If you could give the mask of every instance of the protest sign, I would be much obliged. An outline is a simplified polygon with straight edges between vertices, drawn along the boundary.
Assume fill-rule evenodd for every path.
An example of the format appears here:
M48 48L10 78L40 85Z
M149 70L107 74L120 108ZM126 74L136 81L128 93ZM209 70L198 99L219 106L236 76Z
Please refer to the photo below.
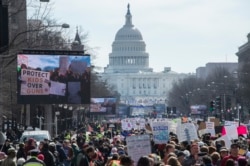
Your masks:
M160 144L167 143L169 139L169 130L168 123L163 121L157 121L159 122L154 122L152 123L152 127L153 137L155 144Z
M149 154L152 153L151 150L150 136L147 134L143 135L138 135L130 136L126 138L127 146L127 151L129 156L131 156L133 160L134 160L136 164L137 162L141 156L144 156Z
M230 125L232 126L224 126L223 128L222 135L227 135L231 141L233 139L238 139L238 135L237 128L235 125Z
M184 123L182 124L177 126L177 135L180 142L186 141L197 140L198 138L197 130L196 129L194 124L192 123Z
M66 90L66 85L67 84L53 81L50 81L50 86L51 84L50 89L50 94L56 95L65 96Z
M35 70L26 69L22 69L21 72L21 95L47 95L50 93L49 86L50 73L48 72L41 71Z
M215 133L214 122L206 122L206 132L211 134L211 136L215 136Z

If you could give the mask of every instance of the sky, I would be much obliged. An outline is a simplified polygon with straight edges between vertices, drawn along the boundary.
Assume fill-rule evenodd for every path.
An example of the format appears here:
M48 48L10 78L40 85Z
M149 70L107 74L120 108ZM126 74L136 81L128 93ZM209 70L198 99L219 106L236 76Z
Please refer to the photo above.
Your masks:
M94 49L97 59L93 62L95 66L106 67L109 62L108 56L111 52L116 33L125 23L125 17L127 10L127 5L129 2L133 25L140 31L146 44L146 52L149 53L149 65L156 72L163 71L164 67L171 67L172 71L180 73L195 73L196 68L204 66L210 62L237 62L238 58L235 53L237 52L239 47L247 42L247 35L250 31L250 12L249 8L250 4L250 0L70 0L50 0L49 3L53 4L53 17L62 22L70 24L70 30L74 37L77 26L81 27L88 35L87 44Z
M39 55L29 54L31 55L26 54L22 54L20 58L20 55L18 59L19 63L17 64L21 63L22 56L24 56L24 64L28 63L27 64L28 67L36 69L37 68L41 68L42 70L46 70L43 68L48 67L52 67L56 68L59 67L59 60L60 56L56 55L42 55L44 54ZM83 61L87 62L87 64L90 64L90 57L88 56L78 56L73 55L69 56L69 64L72 61L76 60Z

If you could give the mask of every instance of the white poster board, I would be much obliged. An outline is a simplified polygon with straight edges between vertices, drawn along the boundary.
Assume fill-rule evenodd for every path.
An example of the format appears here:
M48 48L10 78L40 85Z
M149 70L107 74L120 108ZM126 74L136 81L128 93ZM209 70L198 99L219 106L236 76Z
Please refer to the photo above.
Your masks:
M51 86L50 87L50 94L56 95L65 96L66 90L66 84L53 81L50 81Z
M41 71L37 70L23 69L21 71L21 95L49 95L50 91L49 83L50 77L50 73L48 72Z
M137 163L137 162L141 156L147 155L151 153L152 153L151 150L150 136L147 134L143 135L138 135L130 136L126 138L127 146L127 151L129 156Z
M210 136L215 136L216 134L215 133L214 122L206 122L206 133L210 133L212 135Z
M186 141L197 140L198 138L198 136L196 128L194 124L192 123L184 123L177 126L177 135L180 142Z

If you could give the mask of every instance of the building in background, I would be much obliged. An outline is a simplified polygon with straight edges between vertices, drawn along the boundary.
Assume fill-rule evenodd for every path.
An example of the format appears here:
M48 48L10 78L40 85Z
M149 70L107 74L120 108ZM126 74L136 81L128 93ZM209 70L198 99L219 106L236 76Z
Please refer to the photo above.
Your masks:
M17 103L16 92L16 60L16 51L20 49L25 47L26 35L24 32L27 30L27 19L26 0L10 0L6 1L2 0L0 2L0 63L0 113L0 124L1 126L3 121L9 121L13 122L7 127L15 125L17 120L21 117L21 106L16 104Z
M164 71L160 72L154 72L152 68L149 67L149 55L146 51L146 45L144 41L141 33L132 23L132 16L130 12L130 6L128 5L126 14L125 19L125 25L119 29L115 36L115 39L112 45L112 51L109 55L109 64L104 68L104 72L100 74L103 80L107 81L109 85L115 88L120 94L121 103L132 105L152 105L156 103L162 103L167 104L167 98L169 90L172 88L172 83L177 80L189 76L186 74L181 74L171 71L171 67L165 67Z
M238 56L239 68L241 71L244 65L249 63L250 61L250 32L247 36L247 40L248 38L247 42L238 48L238 52L235 54Z
M229 71L229 73L233 74L238 71L238 63L236 62L227 62L223 63L219 62L210 62L205 65L205 67L198 67L196 70L196 77L198 78L205 79L214 72L214 69L224 69L228 71Z

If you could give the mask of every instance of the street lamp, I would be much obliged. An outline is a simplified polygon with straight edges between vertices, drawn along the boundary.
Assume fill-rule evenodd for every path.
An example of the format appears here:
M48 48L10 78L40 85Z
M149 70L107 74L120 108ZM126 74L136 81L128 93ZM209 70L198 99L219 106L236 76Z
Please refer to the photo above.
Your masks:
M42 122L43 124L42 120L45 118L41 116L38 116L35 118L39 119L39 127L41 131L42 129Z
M70 25L66 23L64 23L60 26L63 28L70 28Z
M59 117L60 113L58 110L56 113L55 111L55 121L54 119L55 123L54 121L55 125L55 136L57 137L58 132L58 128L57 117L58 115Z
M237 106L236 105L235 110L237 110L238 122L239 127L240 125L240 119L241 121L240 116L240 111L241 107L238 103Z

